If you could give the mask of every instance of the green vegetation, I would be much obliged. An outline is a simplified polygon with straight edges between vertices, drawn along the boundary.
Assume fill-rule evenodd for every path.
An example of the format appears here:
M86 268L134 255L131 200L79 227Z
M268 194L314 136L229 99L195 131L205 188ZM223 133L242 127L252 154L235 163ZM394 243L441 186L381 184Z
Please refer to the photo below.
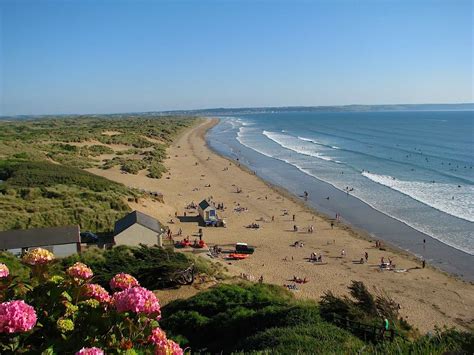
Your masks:
M330 291L326 292L322 298L320 304L321 314L326 320L331 321L336 317L340 319L360 322L377 327L381 326L381 319L388 319L390 324L390 328L394 328L397 333L408 337L413 331L412 327L404 320L398 316L398 304L386 294L381 293L375 296L371 294L363 283L358 281L353 281L349 287L349 291L352 299L346 296L342 297L337 297Z
M242 353L285 354L333 354L346 353L379 354L444 354L448 352L455 352L461 354L471 354L474 348L474 337L472 333L462 332L453 329L437 330L433 335L417 336L414 341L403 332L397 332L393 341L367 341L345 324L336 324L324 319L327 312L338 312L339 303L323 301L320 305L310 301L296 301L288 291L276 286L261 284L240 284L238 285L220 285L186 300L177 300L162 308L163 319L160 323L164 329L184 346L189 346L195 351L214 353ZM375 306L387 298L382 295L375 297L366 291L364 284L352 283L350 292L357 296L351 305L353 313L365 314L369 305L373 305L370 299L375 300ZM342 297L338 300L345 303L348 298ZM386 307L378 305L379 312Z
M363 342L348 332L322 320L316 304L312 302L297 302L289 292L278 286L259 284L241 284L239 285L220 285L208 291L203 292L187 300L174 301L162 309L163 318L161 324L163 328L183 345L190 345L194 351L203 351L211 353L245 351L243 352L260 351L291 353L341 353L353 351L363 346Z
M186 269L192 265L195 260L182 253L177 253L172 249L168 249L157 247L142 246L138 247L119 246L107 251L94 249L62 259L62 266L66 267L80 261L90 266L95 271L95 276L94 281L102 285L103 287L108 288L108 280L117 273L124 272L132 275L139 281L142 286L153 290L168 287L173 287L177 285L174 280L179 272ZM196 271L215 275L218 271L213 267L211 267L202 261L196 268Z
M182 129L191 125L195 120L170 116L149 118L130 115L117 117L113 116L55 118L27 121L0 122L0 156L8 159L43 160L48 158L55 162L65 165L83 169L95 167L109 168L115 165L120 165L122 171L134 174L143 169L149 169L148 177L159 178L165 169L162 164L166 156L166 149L168 145ZM96 158L103 154L114 154L115 150L110 145L122 145L130 148L117 150L117 154L125 158L101 161Z
M99 232L111 231L115 221L125 215L129 210L126 200L136 200L140 194L119 184L80 170L95 167L109 168L118 164L123 172L134 174L146 168L148 177L159 178L166 171L163 162L166 157L166 147L182 129L191 125L195 120L176 117L143 117L131 116L56 117L33 120L11 121L0 121L0 181L0 222L0 230L78 224L83 229ZM110 159L103 159L102 155L114 155L117 148L106 144L120 144L130 148L117 150L121 155Z
M138 197L138 193L134 192L119 184L76 168L68 167L47 162L0 161L0 180L4 181L0 186L0 229L4 230L79 224L82 229L98 231L108 231L112 229L115 221L125 215L130 209L126 203L126 199L134 199Z

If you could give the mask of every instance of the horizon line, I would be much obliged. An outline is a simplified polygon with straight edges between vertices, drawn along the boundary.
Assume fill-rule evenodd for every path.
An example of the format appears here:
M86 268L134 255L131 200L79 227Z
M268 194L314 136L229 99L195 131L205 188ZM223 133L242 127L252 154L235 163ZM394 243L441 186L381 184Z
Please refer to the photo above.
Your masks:
M338 108L361 107L372 107L421 106L437 105L442 106L465 105L474 105L474 102L460 102L458 103L413 103L409 104L405 103L389 104L356 104L330 105L297 105L275 106L257 106L225 107L198 108L186 109L155 110L145 111L127 111L123 112L93 113L56 113L34 114L24 114L0 115L0 118L17 117L31 117L54 116L73 116L96 115L108 115L131 114L140 114L186 112L200 112L220 110L233 110L237 111L250 110L275 109L287 109L296 108L300 109L321 108Z

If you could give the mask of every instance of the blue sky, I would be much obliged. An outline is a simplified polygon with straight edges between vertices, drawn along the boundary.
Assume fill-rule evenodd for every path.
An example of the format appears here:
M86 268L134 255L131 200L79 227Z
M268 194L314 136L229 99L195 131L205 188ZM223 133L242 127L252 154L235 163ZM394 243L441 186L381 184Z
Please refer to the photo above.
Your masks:
M317 1L201 1L89 0L49 1L0 0L0 114L98 113L222 107L409 103L452 103L473 101L473 2L456 0L436 1L337 0Z

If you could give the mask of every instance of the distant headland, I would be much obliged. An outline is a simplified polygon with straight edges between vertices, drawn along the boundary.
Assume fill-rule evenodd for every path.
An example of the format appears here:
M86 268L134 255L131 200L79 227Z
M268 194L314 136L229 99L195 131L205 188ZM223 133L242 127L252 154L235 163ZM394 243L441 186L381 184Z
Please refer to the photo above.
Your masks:
M30 115L0 115L0 120L43 118L49 118L61 116L68 117L79 116L98 117L102 116L119 117L125 115L135 117L141 117L145 116L149 117L158 116L176 115L197 116L217 116L241 114L250 114L288 112L372 112L395 111L474 111L474 103L457 103L455 104L397 104L375 105L362 105L358 104L344 105L312 106L279 106L257 107L214 108L181 110L153 111L139 112L107 113L99 114L95 113L85 114L52 114Z

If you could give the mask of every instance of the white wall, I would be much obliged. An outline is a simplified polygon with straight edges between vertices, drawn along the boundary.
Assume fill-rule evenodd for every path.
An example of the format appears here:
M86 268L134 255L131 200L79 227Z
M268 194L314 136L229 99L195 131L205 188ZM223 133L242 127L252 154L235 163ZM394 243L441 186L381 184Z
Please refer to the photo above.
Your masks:
M150 245L148 246L157 245L162 246L162 240L157 232L151 230L139 224L134 224L114 237L116 245L129 245L136 246L140 244Z

